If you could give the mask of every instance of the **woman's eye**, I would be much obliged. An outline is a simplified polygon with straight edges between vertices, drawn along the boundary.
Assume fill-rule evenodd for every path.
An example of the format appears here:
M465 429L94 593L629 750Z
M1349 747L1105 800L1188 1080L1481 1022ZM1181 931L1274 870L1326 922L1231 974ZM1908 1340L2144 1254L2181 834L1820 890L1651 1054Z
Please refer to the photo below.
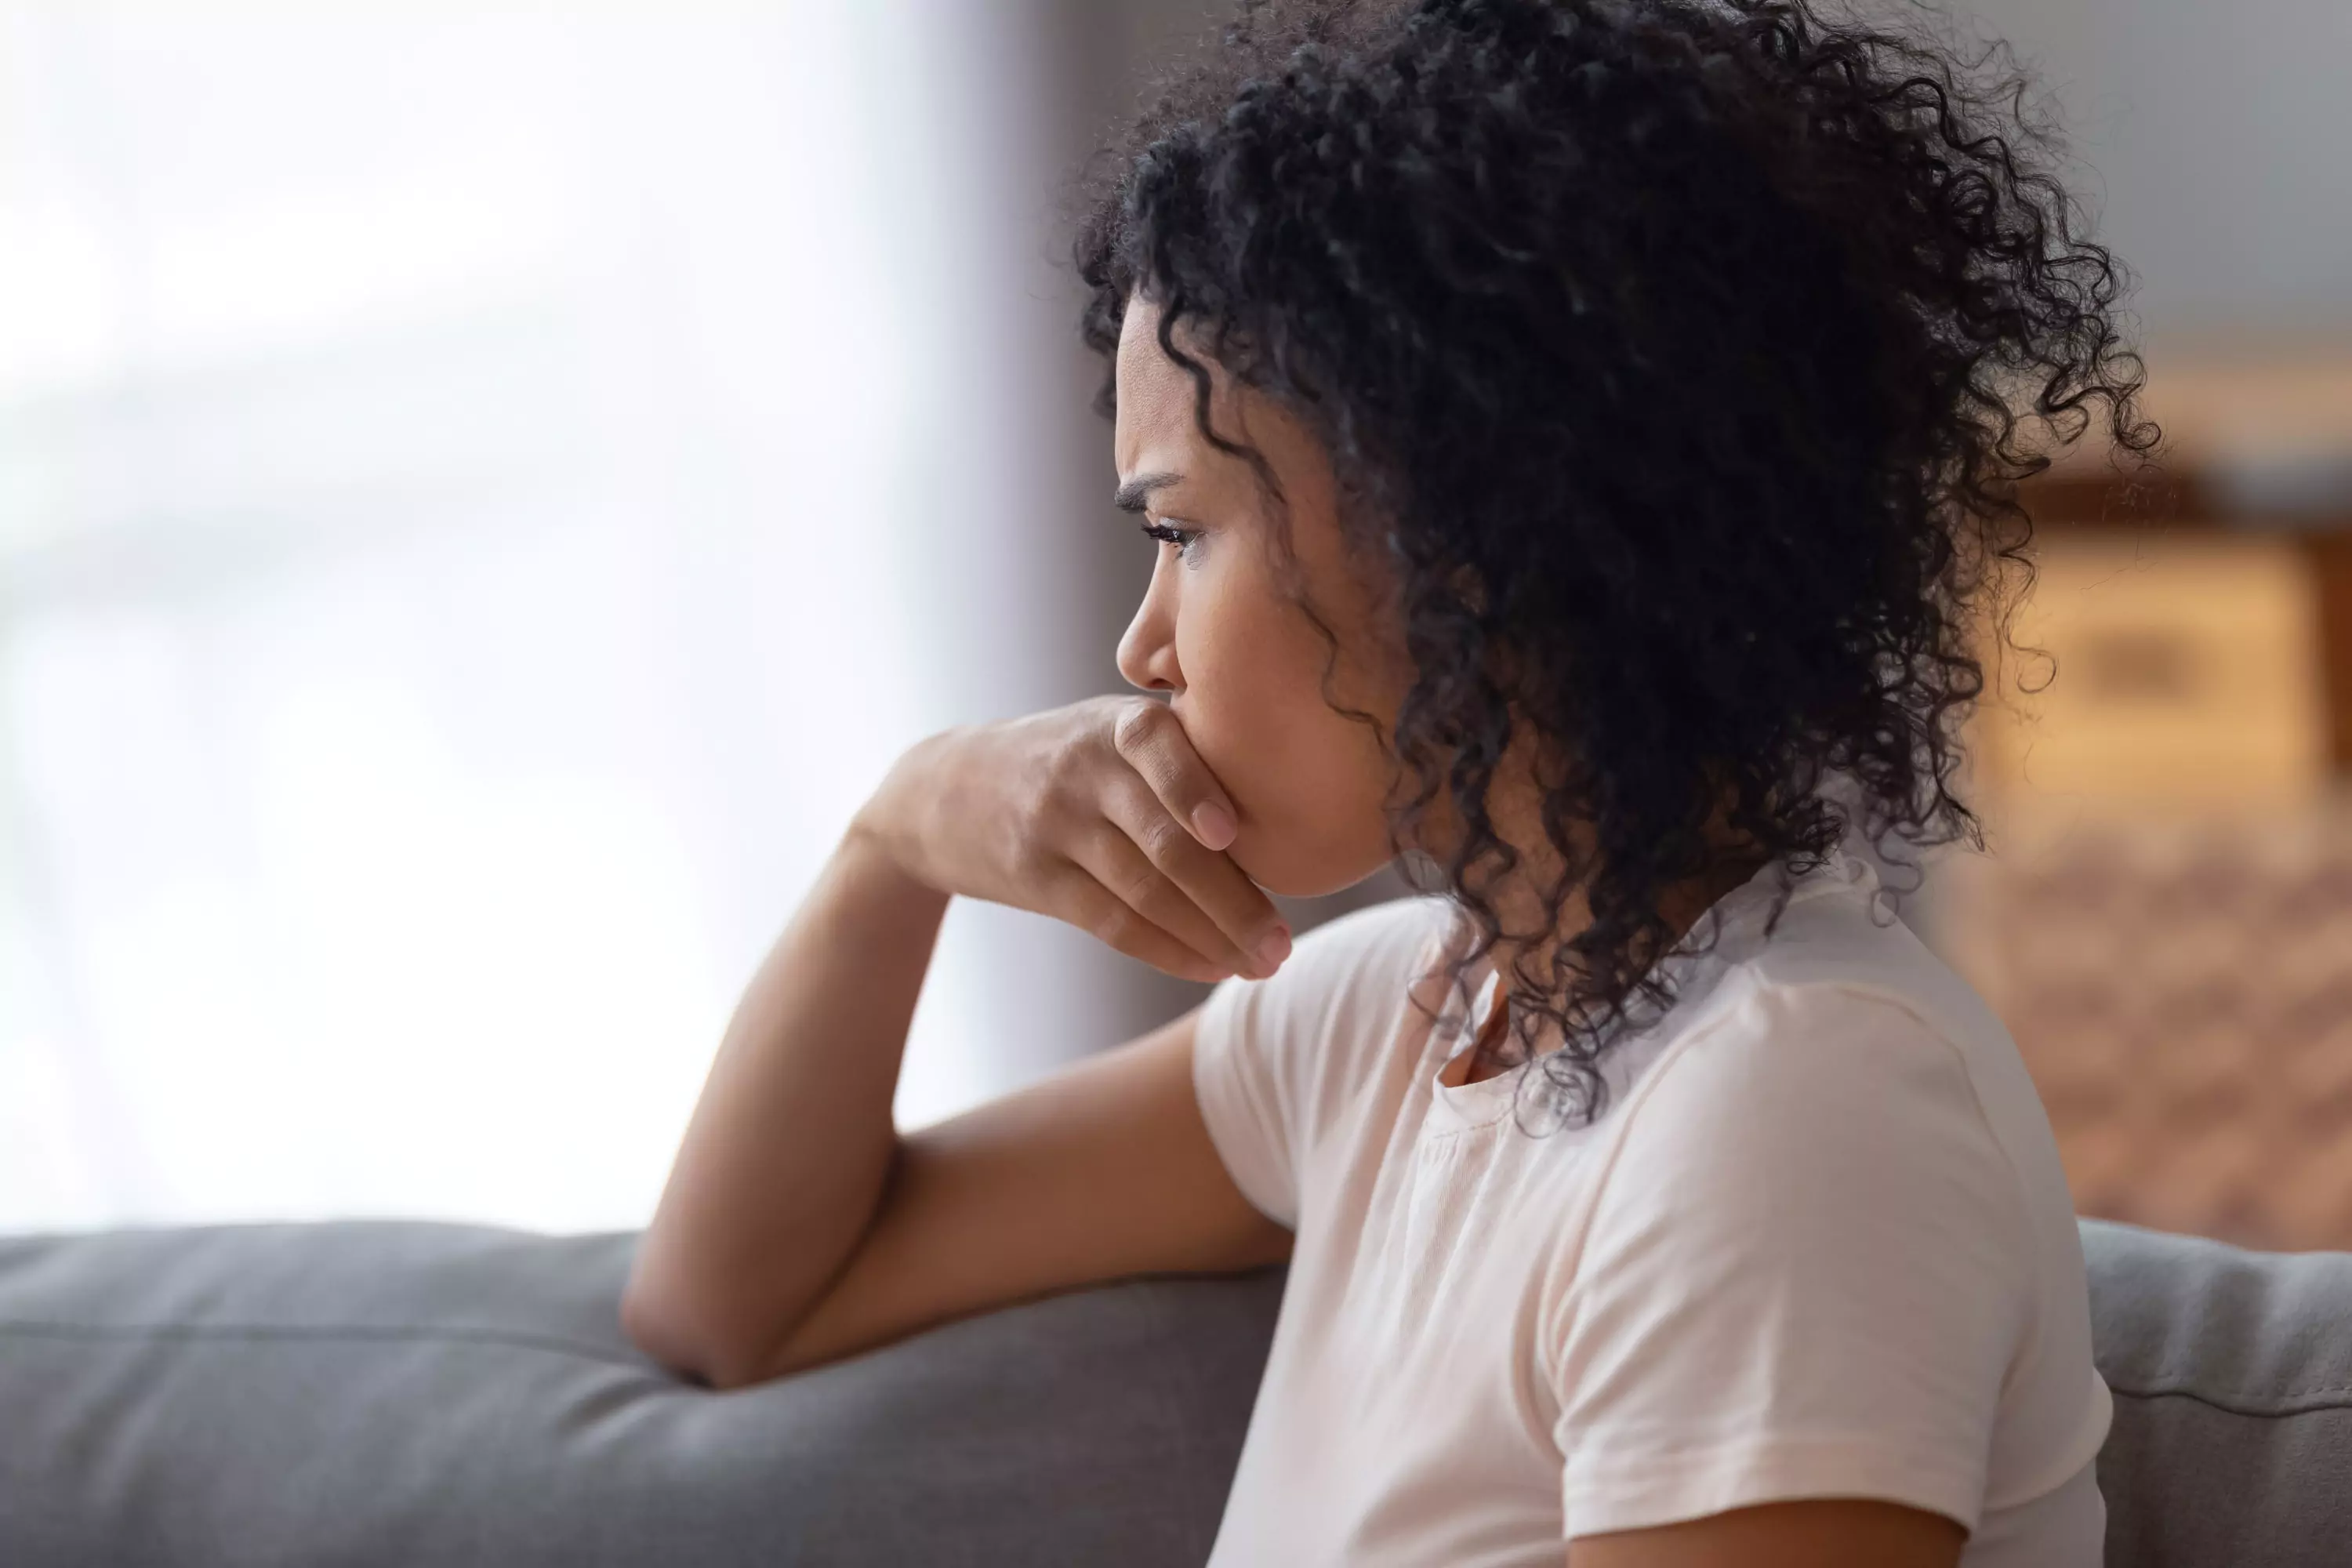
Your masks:
M1147 521L1141 525L1142 532L1161 542L1177 546L1181 553L1188 553L1192 543L1200 537L1199 531L1179 529L1164 524Z

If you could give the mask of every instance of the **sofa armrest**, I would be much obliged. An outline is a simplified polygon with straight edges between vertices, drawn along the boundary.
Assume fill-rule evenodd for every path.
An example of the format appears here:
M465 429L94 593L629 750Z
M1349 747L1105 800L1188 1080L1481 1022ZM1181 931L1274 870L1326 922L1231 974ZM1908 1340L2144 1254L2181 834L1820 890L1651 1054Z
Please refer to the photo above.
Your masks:
M0 1561L17 1568L170 1565L604 1564L1199 1563L1207 1556L1236 1463L1287 1270L1136 1278L980 1315L773 1383L721 1394L676 1379L635 1349L619 1327L617 1303L638 1232L557 1237L453 1223L380 1221L175 1227L0 1237Z

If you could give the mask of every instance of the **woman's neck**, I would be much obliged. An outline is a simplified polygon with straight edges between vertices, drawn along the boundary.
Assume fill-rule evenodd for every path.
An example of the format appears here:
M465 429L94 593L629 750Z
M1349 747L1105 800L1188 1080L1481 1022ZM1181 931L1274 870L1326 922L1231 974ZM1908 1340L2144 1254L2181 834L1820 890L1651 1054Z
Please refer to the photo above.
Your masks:
M1546 1019L1538 1024L1538 1037L1507 1060L1500 1053L1509 1050L1511 1036L1504 1027L1516 964L1523 963L1557 995L1562 988L1556 967L1559 943L1589 922L1590 913L1580 889L1563 908L1562 917L1548 938L1499 940L1487 954L1491 972L1505 976L1486 1017L1481 1020L1465 1081L1474 1082L1505 1069L1514 1060L1544 1054L1563 1043L1557 1026ZM1658 908L1668 927L1667 951L1676 947L1714 905L1751 879L1769 862L1769 857L1753 851L1723 860L1707 872L1670 887L1659 900Z
M1720 861L1706 872L1667 888L1656 906L1670 930L1666 946L1677 945L1717 901L1752 879L1770 858L1752 850ZM1549 970L1549 959L1563 941L1587 927L1591 916L1580 888L1564 902L1558 922L1540 937L1500 939L1490 952L1496 969L1507 973L1517 962L1531 961L1539 978L1558 980ZM1510 924L1515 917L1526 919L1525 910L1536 903L1531 894L1514 899L1507 894L1493 900Z

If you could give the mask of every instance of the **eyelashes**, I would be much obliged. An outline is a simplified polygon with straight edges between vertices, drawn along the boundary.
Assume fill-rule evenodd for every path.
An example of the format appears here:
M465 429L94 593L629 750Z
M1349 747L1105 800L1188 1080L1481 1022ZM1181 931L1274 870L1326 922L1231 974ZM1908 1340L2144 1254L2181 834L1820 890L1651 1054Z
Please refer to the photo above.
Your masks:
M1181 555L1190 559L1193 546L1201 537L1201 531L1178 529L1168 525L1147 521L1140 525L1142 533L1160 542L1176 546Z

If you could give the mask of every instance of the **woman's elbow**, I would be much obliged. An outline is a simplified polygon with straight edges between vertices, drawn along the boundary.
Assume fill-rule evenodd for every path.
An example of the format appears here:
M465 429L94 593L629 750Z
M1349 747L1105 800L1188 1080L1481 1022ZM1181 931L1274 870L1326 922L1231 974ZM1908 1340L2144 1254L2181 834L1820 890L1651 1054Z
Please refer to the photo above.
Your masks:
M649 1357L679 1378L721 1392L761 1380L761 1346L752 1345L747 1334L714 1324L711 1312L696 1310L681 1292L634 1273L623 1289L619 1305L619 1321L626 1338Z

